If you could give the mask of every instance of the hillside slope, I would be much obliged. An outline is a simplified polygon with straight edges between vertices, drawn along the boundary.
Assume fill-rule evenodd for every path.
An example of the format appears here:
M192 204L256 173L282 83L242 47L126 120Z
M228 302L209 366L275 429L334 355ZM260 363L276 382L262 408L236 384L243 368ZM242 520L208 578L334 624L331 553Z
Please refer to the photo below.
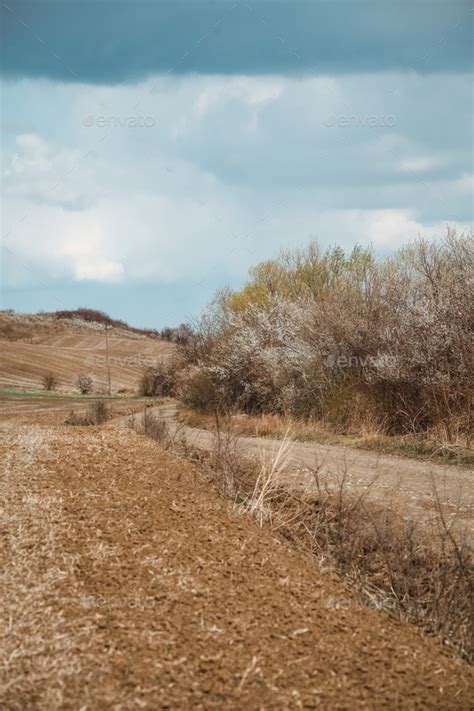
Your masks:
M4 313L0 313L0 387L13 387L31 389L41 389L43 376L51 372L57 379L59 390L74 391L79 373L84 372L93 373L96 382L95 389L98 393L107 391L106 345L105 333L103 325L77 320L58 320L49 315L32 316ZM108 331L109 359L112 389L113 393L123 390L135 390L140 375L147 366L153 365L163 358L169 358L174 352L176 346L162 340L135 333L124 328L111 327Z

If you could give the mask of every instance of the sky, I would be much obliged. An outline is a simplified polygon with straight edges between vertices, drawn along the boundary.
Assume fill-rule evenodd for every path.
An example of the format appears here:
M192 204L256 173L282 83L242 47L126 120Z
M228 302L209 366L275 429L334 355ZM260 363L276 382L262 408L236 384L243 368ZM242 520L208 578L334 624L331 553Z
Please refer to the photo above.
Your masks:
M472 230L473 204L472 3L464 0L241 0L6 0L1 5L2 238L1 307L30 312L91 306L138 326L159 328L196 318L219 287L240 288L252 265L316 238L321 246L372 245L377 254L387 255L417 236L440 240L450 224L462 231Z

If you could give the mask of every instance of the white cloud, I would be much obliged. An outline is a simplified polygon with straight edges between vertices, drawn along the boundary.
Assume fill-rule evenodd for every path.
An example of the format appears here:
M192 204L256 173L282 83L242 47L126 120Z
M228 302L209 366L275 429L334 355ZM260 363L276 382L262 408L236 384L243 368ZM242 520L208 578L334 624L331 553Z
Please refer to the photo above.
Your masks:
M260 106L279 97L290 82L286 79L259 77L232 76L234 77L214 77L199 93L193 104L193 113L201 119L213 108L219 103L225 103L231 99L235 99L251 106Z
M117 262L103 260L101 261L94 259L89 262L79 260L75 267L74 272L75 278L80 281L90 280L107 283L114 283L120 280L124 271L123 265Z
M102 227L100 215L86 214L86 219L77 219L75 215L67 216L64 225L64 232L57 244L56 249L59 260L64 259L75 280L81 281L90 280L107 283L113 283L119 281L124 273L124 267L122 263L108 258L109 248L107 244L107 239Z
M76 180L72 182L69 178L79 165L84 155L78 148L60 147L38 135L33 133L16 135L15 146L6 162L6 167L4 171L4 194L15 198L22 197L35 201L66 206L73 206L80 203L85 194L80 188Z
M469 189L472 183L465 151L458 151L460 126L443 141L440 127L449 132L451 105L463 120L464 83L453 77L444 78L446 98L438 117L428 113L438 126L417 124L420 92L429 107L439 100L439 80L378 75L375 79L365 76L284 79L261 77L204 77L158 78L132 86L104 87L43 83L41 100L50 112L46 129L23 131L5 143L5 181L4 224L8 246L27 264L55 278L106 283L205 281L209 274L243 278L249 266L276 253L282 247L303 243L314 234L324 244L372 243L386 252L421 234L431 237L444 235L446 222L467 226L471 209ZM393 114L397 120L393 129L327 126L324 117L350 111L359 116ZM96 119L100 116L129 117L135 115L154 117L153 126L132 128L127 121L106 121L108 128L101 128ZM11 285L20 279L16 271L10 278Z
M432 158L414 158L401 161L400 166L401 170L405 172L416 173L423 172L429 170L437 165L437 161Z

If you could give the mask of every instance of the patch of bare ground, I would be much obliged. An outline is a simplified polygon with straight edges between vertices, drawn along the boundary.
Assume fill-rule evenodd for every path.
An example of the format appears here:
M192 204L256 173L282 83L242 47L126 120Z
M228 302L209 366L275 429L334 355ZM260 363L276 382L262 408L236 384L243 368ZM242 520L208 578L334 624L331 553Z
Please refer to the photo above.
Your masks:
M190 464L160 450L156 443L127 430L87 427L1 426L2 489L2 605L5 622L1 634L1 707L10 711L29 709L189 708L468 709L473 705L474 670L434 640L376 610L361 607L335 577L289 546L211 488Z
M300 549L310 553L342 574L365 604L384 610L399 619L417 624L424 632L437 636L467 661L474 661L474 558L467 529L459 525L458 510L453 511L446 500L440 498L436 480L432 479L432 500L426 502L426 515L415 518L401 514L403 496L397 486L383 501L369 497L378 476L357 490L350 486L350 470L346 466L325 478L321 466L306 467L304 471L295 471L292 460L294 443L287 436L273 452L262 451L259 458L250 457L242 439L217 424L213 446L208 452L190 447L185 427L173 427L160 410L149 408L139 417L130 417L129 426L159 442L162 446L197 460L221 492L236 501L246 511ZM300 486L308 478L311 485Z

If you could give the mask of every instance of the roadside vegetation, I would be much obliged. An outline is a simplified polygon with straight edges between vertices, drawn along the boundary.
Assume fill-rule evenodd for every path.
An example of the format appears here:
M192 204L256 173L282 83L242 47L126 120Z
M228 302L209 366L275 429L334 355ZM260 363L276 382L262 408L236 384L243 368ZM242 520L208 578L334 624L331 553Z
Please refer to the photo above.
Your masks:
M338 246L322 252L317 245L281 254L278 259L257 264L242 291L221 290L197 326L194 335L179 347L187 366L176 376L179 395L186 406L202 413L242 413L255 418L276 417L301 422L304 430L367 441L367 446L409 454L433 455L448 460L462 461L471 452L474 379L472 364L472 339L474 328L474 238L450 229L441 242L416 241L388 259L377 259L370 249L356 247L348 254Z
M305 420L290 416L270 414L253 415L231 411L220 415L226 429L239 436L261 438L284 439L287 433L291 432L292 440L299 442L313 442L324 445L333 445L348 446L352 448L382 453L441 464L474 468L474 451L461 445L451 445L437 441L421 433L388 436L372 432L358 435L344 434L333 432L321 422L310 419ZM181 404L177 412L177 418L180 423L186 426L214 431L216 426L215 414L191 408Z
M158 442L161 446L195 462L200 472L205 473L223 496L229 497L243 514L253 516L260 526L267 526L290 544L314 557L322 567L335 570L348 582L348 595L357 597L361 603L418 626L427 634L438 637L462 658L472 663L474 659L474 631L472 613L474 606L474 561L472 549L452 517L447 516L433 482L434 506L431 523L427 525L402 516L396 506L377 504L370 500L370 487L359 494L349 487L348 471L341 470L329 487L317 465L303 473L313 479L312 493L297 493L282 485L280 476L289 466L292 444L287 432L275 456L257 459L245 455L238 437L216 415L214 447L208 452L198 448L159 413L153 413L147 407L142 417L133 415L129 420L130 427ZM345 607L348 599L334 599L330 604L335 607Z
M155 366L145 369L138 383L138 395L141 397L175 397L176 395L178 381L177 376L181 366L181 361L175 357L170 359L161 359Z
M77 414L73 409L63 423L67 425L80 426L101 425L111 418L111 414L108 405L102 400L98 400L91 403L88 407L87 411L83 414Z

